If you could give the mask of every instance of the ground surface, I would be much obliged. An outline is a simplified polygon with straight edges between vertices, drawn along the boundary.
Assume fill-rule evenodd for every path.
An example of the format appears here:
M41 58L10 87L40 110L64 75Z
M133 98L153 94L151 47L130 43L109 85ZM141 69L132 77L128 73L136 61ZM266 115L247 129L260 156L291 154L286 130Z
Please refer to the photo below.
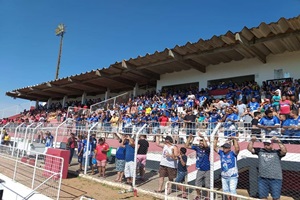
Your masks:
M159 199L145 194L139 193L138 192L138 197L134 197L133 192L120 194L118 193L123 190L122 189L106 185L95 181L80 177L71 177L67 179L63 179L62 184L61 190L60 197L61 200L75 200L80 199L81 196L84 196L98 200L106 200L129 199L134 199L153 200L157 200Z

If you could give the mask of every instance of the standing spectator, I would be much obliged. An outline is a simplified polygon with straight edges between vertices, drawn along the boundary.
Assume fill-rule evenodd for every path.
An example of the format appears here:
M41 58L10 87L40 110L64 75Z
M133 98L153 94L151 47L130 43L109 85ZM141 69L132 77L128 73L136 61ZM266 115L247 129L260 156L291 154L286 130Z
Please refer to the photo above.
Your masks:
M125 148L125 166L124 173L127 180L126 184L132 185L132 182L133 174L137 172L134 171L134 154L135 144L134 139L133 139L128 135L126 135L126 140L122 141L124 142L123 145Z
M164 144L159 142L160 141L159 137L156 141L157 146L163 148L162 155L160 163L159 172L159 179L158 190L155 190L156 193L161 193L163 192L163 188L164 178L167 177L169 181L173 181L177 174L177 168L178 148L173 144L173 140L171 136L166 136L165 138L165 142ZM170 194L171 190L171 184L170 186L169 184L167 193Z
M251 135L254 136L259 137L260 139L261 135L261 130L258 126L259 121L261 117L261 113L257 111L255 112L254 113L254 117L251 122Z
M277 137L273 136L272 140L268 139L264 140L263 145L264 143L264 148L253 148L255 140L256 142L256 138L254 135L248 145L247 149L253 154L258 155L259 164L258 165L259 174L258 181L258 191L260 199L267 199L270 192L273 200L278 200L280 199L282 184L282 179L283 179L282 175L281 158L285 156L287 152L286 148ZM273 149L273 143L276 142L280 149Z
M126 135L122 135L122 138L117 135L119 134L115 134L115 137L119 139L119 143L122 144L117 148L116 153L116 162L115 160L116 165L117 177L115 180L115 182L122 182L123 174L124 176L125 162L125 151L126 151L124 146L122 145L124 144L126 139Z
M105 173L107 158L107 153L109 150L109 145L106 143L104 138L99 138L98 143L95 150L95 157L97 161L97 165L99 173L98 177L99 177L103 176L101 177L105 178Z
M194 150L196 153L196 163L197 173L196 177L195 184L198 187L202 187L204 182L205 187L208 188L210 187L210 160L209 162L210 149L205 139L202 135L199 134L200 138L199 142L199 146L194 145L190 145L192 138L193 140L193 136L194 135L190 134L185 144L185 147ZM200 200L201 198L201 194L199 189L196 189L197 195L195 199L196 200ZM208 198L208 194L207 192L207 196Z
M275 110L277 113L279 110L280 105L279 107L279 105L280 99L281 101L280 90L276 90L274 95L272 97L272 106Z
M75 134L73 133L71 133L71 137L68 138L67 145L67 150L71 151L70 152L69 163L70 166L75 150L75 149L77 146L77 141L75 137Z
M146 140L146 136L144 135L140 135L138 142L137 159L137 163L139 171L139 175L140 175L139 179L143 181L145 181L144 180L146 161L149 145L148 141Z
M218 149L217 145L218 141L218 137L216 135L214 142L214 151L218 153L220 155L221 167L222 186L223 192L225 192L236 195L237 194L236 189L238 181L238 175L237 158L240 148L236 138L234 137L230 137L233 142L234 147L234 151L231 150L231 146L230 141L228 143L224 143L221 147L224 149L222 150ZM236 200L238 198L234 197L233 196L232 200ZM227 197L228 200L231 200L229 199L231 198Z
M226 115L224 115L223 120L225 122L224 125L224 135L225 137L230 136L234 136L238 135L235 133L237 132L236 128L236 124L235 124L238 120L238 116L234 113L234 109L231 107L226 110Z
M281 99L279 103L280 107L280 114L283 114L287 116L288 117L289 117L288 115L290 114L292 102L289 100L287 100L285 95L282 95Z
M252 112L257 111L260 107L259 103L258 103L256 98L253 97L251 100L251 102L249 102L247 107L250 107L250 111Z
M280 121L277 116L273 116L273 112L269 109L270 110L265 111L265 116L259 121L258 126L260 128L264 130L265 132L265 137L269 137L269 138L275 135L279 135L278 128L280 128Z
M187 136L190 134L195 135L196 131L196 117L197 119L196 115L193 114L191 109L188 109L187 111L187 115L185 115L184 119L183 119L185 123L186 127L186 132Z
M180 183L184 183L188 172L187 169L186 162L187 164L186 148L182 147L180 149L180 153L178 157L178 165L177 176L175 180L175 182ZM182 194L177 197L186 198L187 198L187 195L186 190L184 186L178 185L178 187L182 192Z
M167 117L165 112L164 111L162 115L159 119L160 125L160 134L164 134L163 135L167 134L168 130L168 124L169 118Z
M47 153L47 149L50 148L54 147L53 146L53 143L54 137L52 136L50 131L48 131L46 132L45 141L45 152L43 153Z
M246 110L246 108L247 108L245 104L242 104L244 103L240 100L237 101L237 106L236 107L238 111L239 120L240 119L241 119L243 115Z
M77 152L79 167L78 172L82 171L83 154L83 150L84 146L83 139L82 135L80 135L78 136L77 145Z

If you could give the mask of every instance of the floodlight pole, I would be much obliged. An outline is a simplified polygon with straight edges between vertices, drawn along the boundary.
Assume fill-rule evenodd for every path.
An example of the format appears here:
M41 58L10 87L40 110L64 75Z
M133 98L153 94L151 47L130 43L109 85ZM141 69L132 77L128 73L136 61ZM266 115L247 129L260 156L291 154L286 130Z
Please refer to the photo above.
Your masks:
M59 75L60 63L62 51L63 42L63 38L65 31L65 25L63 24L59 24L57 28L56 29L56 36L60 36L60 46L59 50L58 59L56 71L55 80L57 80Z

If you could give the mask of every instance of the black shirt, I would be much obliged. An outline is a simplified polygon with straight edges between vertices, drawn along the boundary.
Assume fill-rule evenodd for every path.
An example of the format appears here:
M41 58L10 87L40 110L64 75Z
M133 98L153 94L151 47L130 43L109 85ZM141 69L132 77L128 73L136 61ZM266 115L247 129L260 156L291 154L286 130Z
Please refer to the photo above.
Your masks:
M147 140L143 139L140 139L138 142L139 146L140 145L138 149L137 154L144 155L146 155L148 151L149 144Z
M255 135L256 134L261 134L261 129L257 127L258 128L253 128L253 125L257 126L259 122L258 119L252 119L251 123L252 127L251 129L251 133Z

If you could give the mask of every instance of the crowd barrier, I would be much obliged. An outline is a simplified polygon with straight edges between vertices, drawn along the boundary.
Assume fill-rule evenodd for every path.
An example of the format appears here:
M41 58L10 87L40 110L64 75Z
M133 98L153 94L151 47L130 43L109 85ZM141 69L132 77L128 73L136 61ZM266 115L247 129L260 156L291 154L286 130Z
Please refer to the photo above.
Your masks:
M200 194L198 197L202 200L202 199L206 200L210 199L217 200L223 200L231 198L231 199L235 198L237 200L258 200L257 198L253 198L240 195L235 195L228 193L226 193L216 189L210 189L202 187L197 187L192 185L179 183L175 182L167 181L165 185L165 200L189 199L194 199L197 197L196 190L199 190ZM180 188L185 188L186 195L185 198L182 198L182 189ZM168 193L168 187L172 188L171 193Z
M14 181L20 183L25 186L33 190L28 194L18 194L18 188L9 188L17 194L25 199L31 199L29 198L37 193L45 195L52 199L59 199L61 184L63 164L63 159L59 157L54 156L40 153L36 152L29 156L22 156L21 150L17 148L14 149L10 146L0 145L0 155L1 159L0 168L1 174L5 175ZM47 161L51 160L51 166Z
M246 149L252 135L253 137L251 124L238 122L235 127L229 127L223 123L214 124L214 125L205 122L199 123L191 123L189 127L187 123L178 123L178 131L172 132L173 128L171 123L164 127L158 126L155 134L153 131L153 122L146 123L142 126L135 126L133 123L131 127L125 127L123 123L119 123L115 129L109 125L109 130L102 122L92 123L86 123L85 126L78 129L76 122L71 118L62 123L53 125L46 124L38 126L38 124L30 126L30 124L26 125L12 125L6 129L16 131L18 138L15 140L24 140L27 128L27 139L29 144L38 145L44 145L40 135L46 132L50 132L54 137L54 148L66 148L62 145L58 145L58 143L65 143L70 136L71 131L77 135L82 134L87 136L87 143L89 143L91 134L96 134L96 138L103 137L107 138L107 143L113 148L117 148L119 144L117 140L114 136L114 132L119 135L126 134L130 134L134 138L138 138L141 134L146 135L150 145L148 151L146 169L147 173L146 182L142 182L138 181L133 183L133 187L153 192L156 188L158 183L158 171L159 165L162 155L162 149L157 147L155 140L165 141L162 138L168 135L172 136L175 143L179 148L184 146L188 136L191 131L195 133L193 137L193 144L198 146L200 136L205 138L212 152L214 152L212 142L216 134L219 139L218 146L220 146L231 138L225 134L226 131L237 135L240 148L240 152L237 158L237 162L239 174L238 191L242 191L239 195L255 197L257 196L258 159L256 155L253 155ZM283 181L282 196L289 198L300 199L299 191L300 187L297 183L300 177L300 159L299 138L295 137L291 137L287 138L280 134L281 129L277 128L277 137L283 141L287 148L288 152L286 156L282 158ZM221 178L220 180L221 167L219 155L215 153L210 153L211 169L210 179L212 184L210 190L221 190ZM185 184L194 186L197 172L195 165L197 159L195 151L188 149L187 153L188 157L187 165L188 167L188 173ZM114 177L116 173L114 170L114 161L109 163L108 171L110 175L106 180L110 180L114 183ZM262 130L262 134L256 135L258 139L254 146L258 147L262 147L262 141L266 138L266 134ZM86 161L84 164L84 173L87 174L91 172ZM77 165L77 159L73 159L72 165ZM274 143L274 148L278 150L278 145ZM25 150L25 155L29 155ZM34 136L31 142L32 134Z

